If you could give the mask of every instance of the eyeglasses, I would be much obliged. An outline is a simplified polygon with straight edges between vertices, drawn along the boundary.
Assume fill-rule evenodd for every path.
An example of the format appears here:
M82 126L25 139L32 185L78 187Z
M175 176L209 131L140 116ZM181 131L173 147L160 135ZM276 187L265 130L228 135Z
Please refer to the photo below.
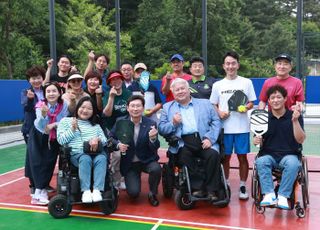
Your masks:
M69 82L73 83L80 82L83 80L81 79L71 79Z

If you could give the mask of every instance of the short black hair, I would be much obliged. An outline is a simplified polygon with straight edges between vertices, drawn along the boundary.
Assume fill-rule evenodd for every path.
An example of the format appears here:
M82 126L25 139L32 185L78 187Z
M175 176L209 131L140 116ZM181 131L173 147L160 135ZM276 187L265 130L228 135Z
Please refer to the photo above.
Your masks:
M135 100L140 100L142 102L143 108L145 105L145 100L143 96L139 95L134 95L130 96L130 97L127 101L127 105L128 107L130 103Z
M110 62L110 58L105 54L96 54L94 57L95 63L99 57L105 57L107 64L111 63Z
M287 97L287 90L282 86L278 84L277 84L275 85L274 85L269 88L268 89L266 93L267 94L267 98L269 99L271 95L275 93L275 92L279 92L284 98Z
M223 64L227 56L228 57L229 56L237 60L238 64L239 62L239 57L238 53L237 53L234 51L228 51L223 57Z
M71 66L73 64L72 61L71 57L65 54L62 54L62 55L58 57L58 62L59 62L61 58L67 58L69 61Z
M194 57L192 57L190 61L190 66L195 62L201 62L204 66L204 59L202 57L196 56Z

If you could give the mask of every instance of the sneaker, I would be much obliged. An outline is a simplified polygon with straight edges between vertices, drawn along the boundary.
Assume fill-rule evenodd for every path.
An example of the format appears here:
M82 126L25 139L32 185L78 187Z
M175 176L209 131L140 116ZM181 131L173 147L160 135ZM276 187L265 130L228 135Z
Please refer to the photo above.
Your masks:
M285 209L288 210L289 208L288 201L286 197L279 195L278 196L278 200L277 207L281 209Z
M87 190L83 192L82 197L81 199L83 203L92 203L92 199L91 192L90 190Z
M262 201L260 202L260 206L264 207L265 206L272 206L277 204L277 200L275 194L273 193L269 193L265 195L264 196L264 197Z
M40 192L40 197L44 199L44 200L48 200L48 193L46 189L42 189Z
M99 190L95 189L94 189L91 195L92 195L92 200L93 202L97 202L102 201L103 197L102 199L101 192Z
M31 204L37 205L41 205L43 206L48 205L49 201L49 200L39 197L41 198L38 198L32 197L31 202Z
M248 200L249 198L249 196L246 190L246 187L245 186L241 186L239 192L239 199L242 200Z
M126 187L125 182L120 182L118 188L122 190L126 190Z

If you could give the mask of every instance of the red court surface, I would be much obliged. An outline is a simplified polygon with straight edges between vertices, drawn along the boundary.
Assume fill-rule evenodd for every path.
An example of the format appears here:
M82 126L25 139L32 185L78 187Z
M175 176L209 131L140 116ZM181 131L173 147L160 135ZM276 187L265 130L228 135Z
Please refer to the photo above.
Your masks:
M150 206L147 199L147 178L145 174L143 176L143 186L141 196L135 201L130 200L124 191L120 191L120 199L118 208L114 214L106 217L101 214L98 206L82 205L73 206L73 214L80 214L90 215L107 218L112 218L137 221L178 225L189 227L212 229L293 229L318 229L320 225L320 174L319 170L320 158L316 157L308 157L309 169L309 178L310 206L306 214L305 218L298 218L293 210L283 210L267 208L264 214L257 214L255 208L252 197L247 201L240 201L238 198L238 186L239 182L237 169L232 169L230 174L231 190L232 194L229 206L225 208L217 208L205 202L198 202L193 210L183 211L178 209L173 200L164 198L162 194L162 186L159 187L159 195L160 205L157 207ZM0 175L0 207L9 208L14 208L47 211L46 207L31 205L28 186L28 181L24 176L24 169L19 169L15 171ZM237 167L237 161L234 157L232 161L232 166ZM249 190L251 183L251 172L247 184ZM164 151L161 152L162 157L161 161L164 161ZM250 157L250 165L252 165L253 153ZM55 177L50 185L55 186Z

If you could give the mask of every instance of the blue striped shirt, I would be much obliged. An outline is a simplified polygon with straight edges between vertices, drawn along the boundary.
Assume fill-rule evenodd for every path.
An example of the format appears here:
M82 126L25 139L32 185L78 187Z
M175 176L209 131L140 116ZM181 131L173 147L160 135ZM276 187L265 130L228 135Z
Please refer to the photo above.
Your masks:
M67 145L72 148L71 152L71 156L72 155L79 153L83 153L83 143L84 141L88 141L94 138L99 137L104 147L106 144L107 140L101 127L97 124L92 126L90 122L86 120L82 120L78 119L77 121L78 125L78 129L74 131L72 129L72 123L73 117L66 117L61 120L58 126L57 133L57 141L62 145L68 144Z

